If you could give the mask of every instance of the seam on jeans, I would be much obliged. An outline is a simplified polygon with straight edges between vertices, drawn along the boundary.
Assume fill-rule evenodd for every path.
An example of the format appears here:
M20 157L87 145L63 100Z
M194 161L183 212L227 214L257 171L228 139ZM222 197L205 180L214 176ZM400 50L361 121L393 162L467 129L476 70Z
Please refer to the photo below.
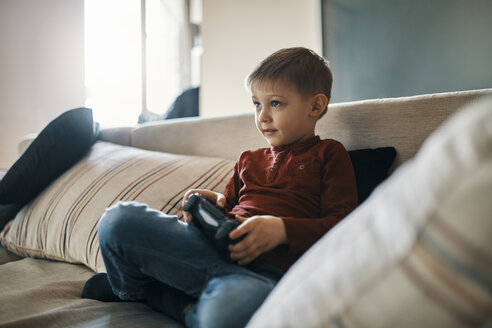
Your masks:
M223 263L217 262L216 263L212 265L207 269L206 274L207 277L207 281L212 278L216 276L215 274L214 276L215 271L222 265L223 265Z
M211 279L218 277L219 276L214 275L214 272L224 263L218 262L217 262L213 265L212 265L206 270L205 279L201 288L202 293L203 291L204 290Z
M111 288L114 294L123 300L136 300L143 299L145 298L145 294L143 292L139 293L129 293L120 288L115 287L114 285L110 283ZM110 252L106 255L112 259L110 259L114 264L114 256ZM125 286L121 286L119 287L123 287Z
M163 258L161 257L171 258L173 258L166 255L168 254L163 254L157 251L150 250L146 248L140 248L137 244L136 248L134 245L132 251L136 251L136 252L140 251L145 250L147 254L147 256L158 257ZM180 265L184 266L186 271L202 271L192 264L193 263L187 262L182 262ZM205 272L205 278L202 284L202 286L200 290L202 290L209 280L209 274L211 270L212 269L207 269ZM174 288L181 290L181 288L179 288L173 284L171 284L167 282L163 282ZM211 267L215 268L218 267L222 264L218 261L216 264ZM109 248L119 248L118 246L116 247L110 244L108 244ZM154 279L156 279L155 276Z
M277 284L278 280L273 278L269 275L265 275L254 271L246 267L241 266L237 264L225 263L228 265L232 265L237 267L243 269L243 272L232 272L217 274L217 272L224 263L218 263L210 267L207 271L207 283L212 279L224 276L235 275L245 275L249 276L266 281L270 283Z

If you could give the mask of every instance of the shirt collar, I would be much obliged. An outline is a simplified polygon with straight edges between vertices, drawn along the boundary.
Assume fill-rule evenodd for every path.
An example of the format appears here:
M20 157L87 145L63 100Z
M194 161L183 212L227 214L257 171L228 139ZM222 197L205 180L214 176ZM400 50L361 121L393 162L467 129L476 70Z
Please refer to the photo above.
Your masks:
M309 148L317 143L321 140L319 136L315 136L305 141L304 141L287 145L272 147L271 148L272 152L276 153L288 151L296 152L301 152L306 149Z

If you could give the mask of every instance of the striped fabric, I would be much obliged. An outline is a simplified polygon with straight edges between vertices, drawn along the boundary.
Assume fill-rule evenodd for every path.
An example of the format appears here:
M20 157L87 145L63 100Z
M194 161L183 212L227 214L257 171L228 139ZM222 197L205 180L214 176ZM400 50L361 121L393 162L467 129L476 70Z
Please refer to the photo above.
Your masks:
M258 327L412 328L492 327L492 96L461 110L427 139L415 158L404 164L384 183L376 189L369 199L321 239L290 269L247 326Z
M490 243L492 236L492 206L487 193L492 189L492 160L469 181L465 182L466 186L462 185L456 193L440 207L435 215L431 217L411 249L409 254L384 275L384 279L379 280L339 314L331 320L331 326L340 328L373 327L479 327L492 318L492 255ZM384 315L375 315L384 309ZM464 206L467 210L466 214L460 207Z
M98 220L105 209L118 201L136 201L145 203L166 213L180 215L182 196L189 188L204 188L223 192L226 184L232 172L234 161L216 158L196 157L155 152L98 141L87 156L48 187L31 203L24 207L14 220L9 223L0 236L3 245L8 249L20 255L44 258L84 264L97 272L105 271L100 253L97 235Z

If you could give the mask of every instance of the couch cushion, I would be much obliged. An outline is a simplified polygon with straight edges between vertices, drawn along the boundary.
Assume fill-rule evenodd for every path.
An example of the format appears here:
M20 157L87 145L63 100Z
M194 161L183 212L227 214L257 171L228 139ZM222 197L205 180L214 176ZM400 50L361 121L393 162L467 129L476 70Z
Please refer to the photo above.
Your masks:
M65 112L53 120L45 127L8 171L0 182L0 204L19 204L23 205L30 201L55 179L83 157L97 138L99 131L97 123L93 122L92 110L87 108L77 108Z
M25 258L21 260L0 265L0 305L0 327L37 327L49 328L66 327L89 328L102 327L133 328L137 327L154 328L183 328L183 325L159 312L152 310L146 303L138 302L104 302L88 299L81 299L80 295L84 284L94 273L85 266L65 263Z
M492 188L492 98L488 98L461 111L430 137L414 159L405 164L377 189L369 199L326 235L303 256L284 277L249 323L253 327L479 327L492 317L492 250L490 246L492 229L490 192Z
M399 167L403 163L414 156L428 136L449 117L468 102L483 96L492 94L492 89L483 89L412 96L412 97L383 98L331 104L327 113L318 123L316 129L321 138L332 138L341 142L348 150L379 147L390 145L396 148L398 153L395 163L395 167Z
M180 214L182 196L186 190L193 188L206 188L222 192L232 172L234 161L215 158L176 155L149 151L103 142L96 142L88 155L49 186L32 202L25 206L5 228L0 236L3 245L11 251L24 256L32 256L84 264L97 272L106 271L100 255L97 234L98 220L105 209L120 200L129 201L133 200L146 203L151 207L170 214Z
M356 179L358 196L358 203L361 204L365 201L376 187L388 177L389 171L393 164L396 156L396 149L393 147L381 147L374 149L364 149L348 151L350 157L353 165Z

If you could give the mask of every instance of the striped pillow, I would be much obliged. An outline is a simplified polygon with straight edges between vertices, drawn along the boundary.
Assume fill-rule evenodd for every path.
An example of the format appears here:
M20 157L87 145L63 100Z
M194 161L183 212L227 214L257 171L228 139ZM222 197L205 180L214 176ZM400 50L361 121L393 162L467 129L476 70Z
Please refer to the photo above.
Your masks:
M181 215L181 202L183 194L190 188L205 188L222 192L232 172L234 161L217 158L197 157L155 152L103 142L96 142L87 156L55 181L32 202L25 206L1 233L0 238L6 248L19 255L37 257L84 264L97 272L105 271L100 252L97 235L97 225L100 217L106 208L119 201L138 201L169 214Z
M250 327L400 327L484 327L492 321L492 203L491 199L492 181L492 97L461 111L433 134L425 143L414 159L401 166L385 183L375 190L372 196L310 249L287 273L249 323Z

